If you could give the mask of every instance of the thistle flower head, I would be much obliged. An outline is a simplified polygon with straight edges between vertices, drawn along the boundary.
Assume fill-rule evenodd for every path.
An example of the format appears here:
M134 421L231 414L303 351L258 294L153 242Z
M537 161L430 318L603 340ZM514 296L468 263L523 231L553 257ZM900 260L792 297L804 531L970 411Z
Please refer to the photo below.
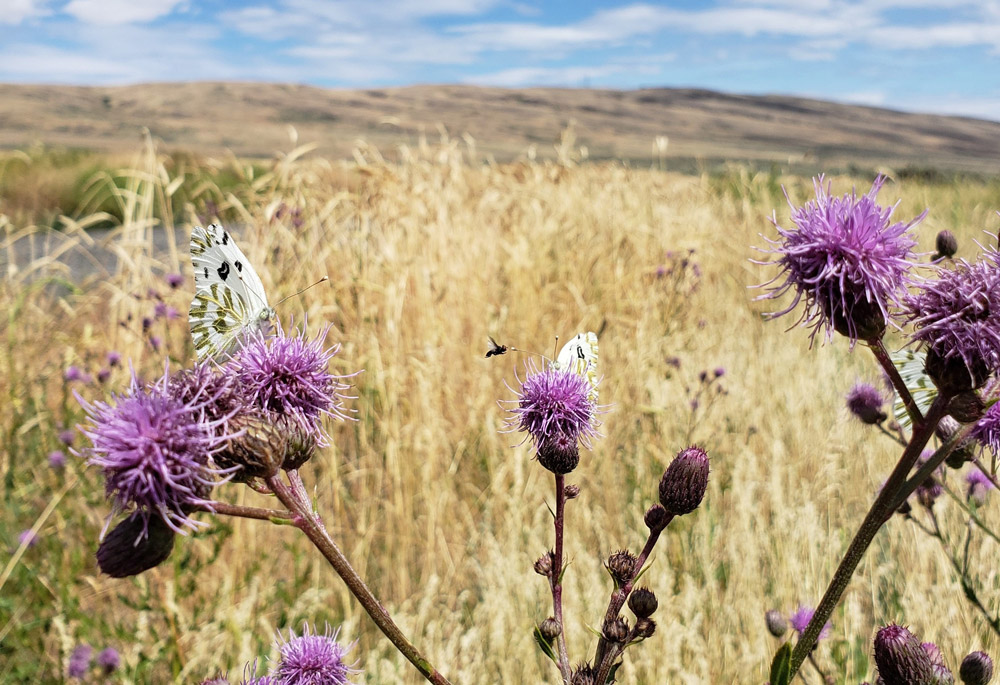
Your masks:
M934 661L914 635L904 627L894 623L880 629L874 638L874 655L880 678L888 685L904 685L910 683L932 683Z
M343 401L354 397L343 394L351 387L343 381L351 376L340 376L329 372L329 363L339 350L340 345L324 348L324 341L329 331L328 326L313 340L306 339L303 329L292 336L280 334L267 338L262 335L251 336L232 360L232 372L251 405L268 413L290 416L320 440L326 442L320 423L324 416L331 416L343 420L350 419Z
M962 662L959 671L959 676L962 682L966 685L986 685L992 680L994 668L992 660L988 654L982 651L976 651L967 655Z
M114 397L111 402L88 403L77 396L92 425L81 429L93 445L79 451L89 464L103 469L106 492L117 512L135 510L147 525L150 517L157 517L179 533L184 526L194 527L196 522L188 516L191 507L203 505L217 478L228 474L208 466L211 455L221 449L232 436L217 432L221 419L213 421L205 417L213 398L202 391L193 391L190 399L182 400L170 392L167 372L153 386L142 388L133 373L132 385L127 394Z
M952 394L979 387L1000 367L1000 254L991 248L980 260L972 264L957 259L953 269L938 269L938 279L921 282L921 289L905 297L905 317L914 327L913 339L922 343L927 350L927 372L942 391Z
M986 410L982 417L980 417L971 433L971 437L981 444L984 447L989 449L995 455L1000 455L1000 402L996 402Z
M846 397L847 407L852 414L864 423L871 425L878 424L886 420L887 415L883 409L884 397L875 387L869 384L860 382L855 384Z
M801 604L796 611L789 616L789 625L801 636L804 632L812 619L815 612L813 608ZM828 620L821 630L816 642L828 638L832 630L832 623Z
M772 218L779 235L779 240L769 240L772 248L765 251L778 256L771 262L781 267L781 273L763 286L771 286L783 276L784 280L761 298L775 298L793 290L794 298L788 307L771 315L775 317L791 312L804 298L806 307L799 321L813 326L812 338L822 329L828 341L836 330L852 341L880 336L889 318L891 305L898 305L907 280L915 241L907 232L925 217L926 211L908 223L889 224L895 206L883 209L875 199L885 180L884 176L877 177L868 193L859 197L855 191L840 197L831 197L829 185L823 186L824 177L814 179L816 198L799 208L792 206L791 218L796 228L784 229Z
M48 463L50 467L55 470L60 470L64 468L66 464L66 454L61 450L54 450L48 454Z
M691 446L680 451L664 472L659 485L659 493L660 503L670 515L679 516L693 512L701 503L707 489L710 469L708 456L704 450L696 446Z
M336 641L339 629L331 632L329 627L321 634L310 634L309 627L305 625L301 636L297 636L291 631L288 640L284 642L279 633L280 662L272 675L283 685L350 685L349 676L360 672L344 662L344 657L354 648L354 643L344 647Z
M91 646L87 644L79 644L73 651L70 656L67 668L67 675L70 677L81 678L85 676L90 668L92 658L93 650Z
M517 399L508 401L511 406L507 410L513 415L505 421L508 431L523 431L532 441L537 451L559 448L562 453L570 452L577 441L590 448L590 438L597 435L595 416L600 410L590 398L591 386L585 377L571 370L550 369L541 371L530 360L525 366L525 377L516 393Z
M120 665L120 657L117 651L112 647L107 647L99 653L96 660L98 665L104 670L105 674L110 674L117 670Z
M966 493L968 498L981 505L985 502L988 492L994 488L993 484L990 480L982 471L977 468L973 468L966 474L965 479L967 487Z

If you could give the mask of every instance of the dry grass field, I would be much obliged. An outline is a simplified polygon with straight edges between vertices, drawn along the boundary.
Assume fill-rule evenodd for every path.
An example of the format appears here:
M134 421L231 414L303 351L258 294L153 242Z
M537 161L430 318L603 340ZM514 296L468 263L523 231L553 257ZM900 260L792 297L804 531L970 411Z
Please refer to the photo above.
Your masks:
M627 652L619 683L762 683L778 642L764 629L764 611L816 603L899 448L848 418L843 398L856 379L877 380L875 363L864 349L849 350L843 339L810 349L807 332L762 318L773 306L752 301L773 270L752 263L773 209L787 222L782 184L797 203L811 195L811 179L732 168L724 175L683 175L610 163L579 164L579 149L564 147L554 161L487 164L464 142L401 149L392 163L363 145L350 163L289 153L260 169L233 160L222 166L240 181L222 196L213 192L214 167L174 178L151 148L133 157L111 197L123 219L103 245L94 244L84 229L107 218L97 214L62 222L61 230L89 251L112 250L119 258L115 268L72 283L57 255L25 260L11 250L0 294L0 371L3 504L0 543L11 553L0 567L0 682L63 682L69 653L79 643L118 648L124 664L111 683L194 682L223 670L238 678L246 661L270 653L274 631L310 623L340 625L367 683L417 683L417 673L394 651L298 530L250 521L203 517L211 526L180 541L169 562L131 581L100 576L92 556L108 509L99 476L71 456L63 471L48 466L60 432L83 419L72 391L92 400L126 387L127 369L116 367L107 382L63 380L71 364L95 377L112 349L147 377L193 359L185 314L194 288L184 240L208 210L230 222L274 302L327 274L331 281L279 306L281 321L333 326L330 339L342 343L337 372L363 371L355 380L357 421L332 426L333 444L303 471L336 541L410 637L453 683L556 683L559 675L533 644L532 627L552 612L547 587L530 566L552 544L551 479L514 435L500 433L519 355L483 359L486 338L544 353L579 331L600 330L601 400L612 404L599 438L569 479L582 489L567 511L566 631L574 663L593 656L594 635L611 588L602 560L622 546L637 550L645 538L642 516L672 455L693 442L705 447L713 464L703 507L668 527L643 580L659 597L656 635ZM897 619L939 645L950 665L974 648L999 653L997 639L969 605L941 547L899 518L877 536L815 657L841 683L872 679L871 638L878 625ZM880 198L906 220L931 207L918 236L928 252L941 228L956 233L962 256L974 257L982 230L1000 227L1000 181L929 182L890 183ZM982 592L995 611L1000 595L996 543L976 534L971 549ZM937 505L947 534L960 541L966 521L946 498ZM218 499L268 506L266 498L232 483L215 491ZM696 399L700 372L722 367L724 392ZM5 241L52 230L11 223L0 210ZM150 290L183 314L141 326L157 304ZM868 188L871 177L837 177L834 192ZM153 251L153 232L164 232L181 248ZM38 544L19 548L18 533L34 526ZM995 528L1000 522L999 501L980 511ZM164 274L186 276L178 290L168 288ZM169 197L183 191L188 199L178 211Z

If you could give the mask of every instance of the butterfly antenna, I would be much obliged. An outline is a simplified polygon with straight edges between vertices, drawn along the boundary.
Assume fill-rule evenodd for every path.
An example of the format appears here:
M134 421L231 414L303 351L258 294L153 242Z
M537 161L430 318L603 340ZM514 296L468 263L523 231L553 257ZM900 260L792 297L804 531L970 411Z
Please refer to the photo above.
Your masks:
M329 280L329 276L325 276L308 286L302 289L297 292L283 298L275 304L275 308L276 307L287 300L300 295L307 290L313 287Z

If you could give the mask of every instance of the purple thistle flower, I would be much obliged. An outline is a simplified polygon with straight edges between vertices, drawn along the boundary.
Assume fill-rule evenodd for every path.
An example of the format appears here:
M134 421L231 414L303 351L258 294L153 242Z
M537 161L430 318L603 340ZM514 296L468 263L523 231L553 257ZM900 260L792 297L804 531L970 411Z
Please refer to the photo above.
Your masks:
M530 437L537 451L551 441L558 439L568 439L573 442L577 441L590 448L590 438L598 435L595 416L600 410L589 397L591 386L587 379L574 371L553 369L540 371L532 360L525 364L525 376L519 391L509 388L517 394L517 399L506 401L516 405L507 409L512 415L505 422L508 432L523 431Z
M309 627L304 624L302 635L298 637L291 631L288 640L280 643L279 648L281 656L279 664L274 673L275 678L283 685L352 685L347 677L359 672L343 662L344 658L353 648L356 643L352 643L345 648L335 641L340 629L331 632L328 625L324 634L310 634ZM279 641L283 639L279 632Z
M18 545L23 545L28 548L35 547L38 542L38 535L30 529L25 529L18 536Z
M97 374L97 379L100 383L105 384L110 377L112 371L108 368L102 368Z
M70 429L66 429L58 432L58 438L61 443L67 446L72 446L75 440L76 434L74 430Z
M244 673L240 685L280 685L280 681L277 677L265 675L257 676L257 669L258 665L256 660L246 665L244 669Z
M162 343L162 339L158 336L152 336L149 338L149 342L152 349L157 352L160 350Z
M796 612L789 616L789 623L794 630L801 636L812 619L815 611L812 607L800 605ZM828 620L820 632L816 642L828 638L832 630L832 623Z
M134 508L144 521L143 536L151 516L158 517L179 534L184 526L195 527L198 523L188 517L189 507L206 504L206 498L219 477L229 473L208 466L210 456L223 448L232 435L218 435L217 428L223 419L206 419L206 408L214 399L203 392L196 392L186 402L169 394L169 376L166 372L161 380L147 389L142 388L134 374L129 394L113 397L113 403L97 402L90 404L76 396L93 425L82 430L93 445L80 451L89 464L103 468L107 493L116 512L124 512Z
M70 655L67 671L69 677L81 678L86 675L91 663L93 650L88 644L79 644Z
M934 662L925 648L919 643L917 638L905 627L893 624L880 628L874 639L874 655L880 679L888 685L896 685L906 683L925 683L932 682L934 671Z
M886 420L887 415L883 410L884 398L876 388L870 384L858 382L853 387L846 397L847 406L850 412L864 423L871 425L878 424Z
M183 274L175 273L170 273L165 276L165 280L171 289L175 289L179 287L183 284L184 280Z
M1000 366L1000 254L991 248L978 262L970 264L964 260L956 260L953 269L938 269L939 278L921 283L921 289L906 297L906 318L914 327L913 339L922 343L928 350L927 371L942 390L952 394L981 386Z
M995 487L987 476L979 468L974 468L966 474L965 479L967 486L967 498L971 499L979 505L983 504L989 491Z
M53 450L48 456L48 462L51 469L58 470L64 468L66 463L66 456L64 452L60 450Z
M971 433L971 437L981 444L984 447L990 449L994 455L1000 455L1000 402L996 402L988 408L981 418L976 423Z
M314 340L305 339L305 331L299 330L295 336L285 336L280 332L269 339L262 335L251 335L231 361L233 375L251 405L266 412L291 417L322 444L326 440L319 422L326 414L342 420L350 419L343 401L354 397L342 394L351 387L343 380L357 374L342 377L329 372L329 362L340 350L340 344L324 349L323 345L330 328L326 326Z
M109 351L106 356L107 362L110 367L114 367L118 366L121 361L121 354L115 351Z
M120 657L117 651L111 647L107 647L99 653L96 660L98 665L104 670L105 674L110 674L117 670L120 666Z
M789 202L794 229L785 229L778 225L776 216L771 219L779 234L779 240L768 240L772 249L764 250L779 257L770 262L781 266L782 272L762 286L770 286L783 276L785 280L757 299L777 298L791 290L795 292L793 300L786 308L771 314L772 318L791 312L804 297L806 305L799 322L812 325L811 341L822 328L828 340L832 339L834 330L848 337L852 343L881 335L889 316L889 305L898 305L908 279L912 252L917 242L906 233L926 216L927 211L906 224L889 222L895 207L884 208L876 203L876 196L886 180L881 174L874 181L870 192L860 197L855 192L839 197L830 197L830 185L823 189L823 176L814 179L816 199L797 209Z
M76 365L71 365L65 370L64 374L64 378L67 382L71 382L78 381L84 378L83 372Z
M167 313L167 305L162 301L158 301L154 307L154 319L158 319L166 317Z

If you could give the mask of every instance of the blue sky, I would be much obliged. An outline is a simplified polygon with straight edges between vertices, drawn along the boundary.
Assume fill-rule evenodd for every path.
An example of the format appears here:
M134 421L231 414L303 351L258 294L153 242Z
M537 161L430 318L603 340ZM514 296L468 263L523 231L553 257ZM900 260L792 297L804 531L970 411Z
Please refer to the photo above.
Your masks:
M260 0L255 2L160 0L0 0L0 82L61 83L90 85L182 80L242 80L291 82L347 88L432 83L464 83L515 87L541 85L620 88L655 87L702 87L730 92L792 94L910 110L962 114L1000 120L1000 0L732 0L629 3L559 1L532 3L515 0L368 0L361 2L306 0Z

